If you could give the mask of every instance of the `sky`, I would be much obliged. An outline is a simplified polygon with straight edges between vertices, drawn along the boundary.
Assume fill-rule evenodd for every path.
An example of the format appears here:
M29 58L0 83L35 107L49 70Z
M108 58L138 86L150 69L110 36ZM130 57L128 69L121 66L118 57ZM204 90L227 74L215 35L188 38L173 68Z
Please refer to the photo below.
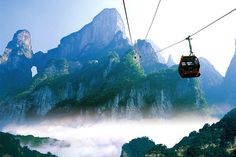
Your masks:
M37 0L0 0L0 55L3 52L6 45L12 38L14 33L20 29L26 29L30 31L32 38L33 52L41 51L46 52L48 50L57 47L61 38L65 36L81 29L84 25L88 23L104 8L117 8L125 21L124 11L121 0ZM163 0L162 1L152 28L149 34L148 38L158 45L161 49L169 45L183 39L236 7L236 0ZM235 12L203 31L193 37L192 44L195 55L199 57L206 57L222 75L224 75L233 56L235 51L236 25L236 10ZM149 26L157 4L159 0L126 0L127 8L133 39L143 39ZM178 63L181 56L189 53L187 40L176 46L161 52L166 59L171 53L175 62Z

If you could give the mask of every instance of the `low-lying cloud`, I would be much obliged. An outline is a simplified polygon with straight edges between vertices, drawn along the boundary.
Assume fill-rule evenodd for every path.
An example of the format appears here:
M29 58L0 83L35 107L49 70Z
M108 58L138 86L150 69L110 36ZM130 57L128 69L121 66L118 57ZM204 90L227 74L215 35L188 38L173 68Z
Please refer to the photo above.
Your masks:
M160 143L164 144L168 147L171 147L178 142L185 136L186 136L192 131L202 128L205 123L211 124L219 120L207 117L193 117L191 118L187 117L178 118L174 119L154 119L132 120L111 120L105 121L103 120L94 122L92 121L80 121L79 118L64 119L55 121L44 121L37 124L30 124L20 125L12 124L7 126L2 130L5 132L9 132L14 134L27 135L32 135L40 137L48 137L55 138L59 140L63 140L69 143L71 145L68 147L64 147L50 146L46 145L36 149L39 151L45 153L50 152L59 156L60 157L94 157L92 156L101 157L119 157L121 152L122 145L126 143L135 138L140 137L146 136L153 140L156 143Z

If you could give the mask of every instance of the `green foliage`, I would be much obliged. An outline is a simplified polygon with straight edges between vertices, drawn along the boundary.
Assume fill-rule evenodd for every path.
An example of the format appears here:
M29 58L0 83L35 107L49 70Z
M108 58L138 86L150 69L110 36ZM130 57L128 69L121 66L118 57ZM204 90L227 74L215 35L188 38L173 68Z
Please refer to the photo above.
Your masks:
M174 149L178 151L179 150L184 148L185 151L183 155L186 156L195 156L193 157L202 156L214 156L218 157L227 156L232 156L232 155L236 149L236 143L235 139L236 135L236 109L235 109L230 112L219 122L211 126L208 124L204 125L204 127L197 132L194 132L190 133L189 137L186 137L181 140L178 144L174 146Z
M76 82L84 82L88 87L91 82L91 78L95 78L100 79L100 84L94 87L92 91L88 95L84 96L81 100L77 101L73 101L73 102L66 100L55 106L57 107L53 109L52 113L59 110L65 106L70 105L74 106L78 109L93 109L102 105L106 103L113 98L122 91L129 91L133 85L140 84L140 80L142 80L145 76L143 70L135 60L132 53L128 53L119 63L116 54L110 54L110 58L114 58L116 61L106 79L102 79L101 75L105 67L105 63L91 64L85 66L76 74L83 74L77 77L80 80ZM128 98L124 98L122 103L124 106L125 102ZM71 78L77 78L74 73Z
M38 147L42 146L46 143L49 142L49 138L45 137L46 138L35 137L31 135L24 136L20 135L16 135L15 138L15 139L19 140L22 145L30 145L32 147Z
M94 60L84 64L83 66L72 73L69 74L63 73L56 75L49 75L46 73L36 76L32 82L30 88L26 91L18 94L16 98L21 100L24 99L28 100L32 99L30 95L35 91L47 87L53 91L57 97L61 98L62 92L70 82L75 92L80 88L81 83L86 90L83 97L78 101L74 98L71 100L64 100L55 105L55 107L50 113L56 113L66 106L70 106L69 110L77 111L83 109L87 109L91 110L106 104L120 94L125 95L119 103L120 107L126 105L131 89L142 90L147 87L149 92L144 94L143 98L146 105L141 109L144 111L148 110L152 104L159 101L155 96L163 92L170 97L166 99L170 100L173 105L174 110L178 112L184 109L187 110L196 110L196 100L199 101L199 109L204 102L204 98L202 96L198 81L194 79L186 79L184 80L179 77L176 67L164 69L154 74L145 75L143 69L140 65L137 54L133 52L126 53L124 57L120 59L118 55L114 52L110 52L108 56L99 60ZM65 66L67 62L63 60L59 60L59 65L63 67ZM48 65L49 67L55 64L56 60ZM106 75L103 73L107 72Z
M6 133L4 133L0 132L0 156L3 157L7 156L16 157L55 157L57 156L50 154L52 153L42 154L36 151L31 151L29 148L25 147L21 147L20 144L19 140L15 139L13 135Z
M144 99L145 103L149 104L153 104L155 101L155 95L151 94L144 96Z
M127 153L127 155L129 157L144 157L147 152L152 149L155 145L156 144L152 141L148 139L150 138L146 137L141 137L143 138L139 138L131 140L129 143L123 145L122 148L122 152L121 157L125 157Z
M136 80L143 77L144 76L144 72L143 68L139 65L139 62L135 59L136 53L130 52L122 58L121 62L115 67L114 68L109 75L110 78L114 77L117 78L117 77L119 78L131 80Z
M150 150L146 153L146 156L154 156L154 154L158 157L177 157L176 153L172 150L167 148L166 146L161 144L158 144L156 145Z
M160 144L156 145L153 145L153 142L148 139L147 137L135 139L128 143L123 145L122 150L121 157L127 155L130 157L143 157L145 153L145 157L235 157L236 153L236 113L236 109L231 110L224 118L217 123L210 126L209 124L205 124L203 128L199 130L199 132L194 131L190 133L188 137L184 137L181 141L172 148L168 148L164 145Z

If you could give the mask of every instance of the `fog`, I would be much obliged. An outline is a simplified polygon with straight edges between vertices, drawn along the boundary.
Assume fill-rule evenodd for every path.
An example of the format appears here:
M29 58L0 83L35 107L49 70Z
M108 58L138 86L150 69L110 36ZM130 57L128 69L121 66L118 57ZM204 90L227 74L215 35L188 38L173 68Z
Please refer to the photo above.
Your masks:
M92 121L81 121L79 117L66 119L45 121L35 124L23 124L25 125L10 124L3 129L4 132L9 132L14 134L27 135L32 135L40 137L48 137L55 138L59 140L63 140L71 144L69 147L50 146L46 145L35 150L45 153L50 152L61 157L94 157L92 156L101 157L119 157L121 152L122 145L135 138L146 136L153 140L156 144L160 143L164 144L168 147L171 147L194 130L198 131L206 123L211 124L219 120L215 118L196 116L193 117L187 116L185 117L170 119L155 119L133 120L102 120L94 122Z

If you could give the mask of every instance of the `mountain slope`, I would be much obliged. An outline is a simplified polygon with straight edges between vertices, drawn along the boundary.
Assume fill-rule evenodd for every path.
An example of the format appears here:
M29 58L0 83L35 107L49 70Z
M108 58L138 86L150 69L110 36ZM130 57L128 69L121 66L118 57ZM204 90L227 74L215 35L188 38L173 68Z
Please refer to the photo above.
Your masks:
M141 64L144 69L145 73L152 73L160 71L162 69L168 68L167 67L165 64L161 63L161 57L160 59L151 44L151 43L148 42L144 40L138 40L135 46L140 54L141 58Z
M223 100L221 95L222 91L221 92L220 87L223 81L223 77L214 67L207 59L203 58L199 58L200 63L201 67L200 72L201 70L200 84L202 91L203 89L204 95L206 99L209 103L216 103Z
M56 115L65 114L70 115L74 113L86 114L93 113L98 116L106 115L112 117L144 117L169 116L180 111L192 111L201 112L205 106L205 102L202 96L198 81L194 79L181 79L178 75L176 66L175 68L162 70L155 74L149 75L145 75L136 53L129 53L120 59L116 53L112 53L101 61L92 61L90 62L74 73L68 74L64 73L51 76L46 74L36 76L29 90L17 95L14 99L0 104L2 121L19 121L30 118L37 117L41 117L47 115Z
M122 147L122 152L120 156L121 157L140 157L145 155L147 151L148 151L155 146L155 143L147 138L148 137L142 137L144 138L139 138L132 140L127 144L124 144Z
M235 49L235 53L233 57L227 70L226 75L222 84L222 90L226 91L224 93L225 98L224 98L226 102L231 104L234 105L236 104L235 98L236 88L235 80L236 78L236 72L235 74L236 68L236 51Z
M161 53L160 51L159 53L160 49L152 40L150 40L146 39L147 42L149 42L155 51L158 57L159 62L163 64L167 64L166 63L165 59Z
M55 157L57 156L50 154L52 153L42 154L36 151L32 151L26 147L24 147L20 146L20 144L19 140L16 140L13 135L6 133L0 132L0 156L3 157Z
M218 157L232 157L236 156L236 109L233 109L223 117L220 121L213 125L205 124L203 128L199 130L199 132L194 131L190 133L188 137L184 137L181 141L172 148L168 149L165 145L157 145L153 147L146 151L145 157L155 157L159 156L164 157L199 157L206 156L213 157L211 156ZM134 139L130 143L123 145L127 147L136 141L136 145L140 145L141 143L139 139ZM132 155L128 155L128 153L126 157L135 157ZM146 143L153 143L149 139ZM145 155L134 156L137 157L142 157ZM132 148L137 152L138 150L136 148ZM122 153L126 150L123 148Z
M11 96L21 91L28 85L32 78L31 75L31 65L30 58L31 60L33 54L32 50L30 33L26 30L18 30L14 35L12 40L8 43L2 56L0 56L0 99L8 96L9 95Z
M93 18L92 22L86 25L80 30L69 35L61 39L59 46L56 48L48 51L48 57L51 58L57 56L59 56L65 58L69 60L73 60L77 59L78 61L83 63L91 59L97 58L102 55L98 51L103 49L113 40L115 36L118 32L122 32L123 36L123 38L127 38L125 36L125 29L123 21L120 15L116 9L103 9L97 16Z
M172 56L173 55L169 55L166 65L169 67L171 67L175 65L176 65L176 64L173 59Z

